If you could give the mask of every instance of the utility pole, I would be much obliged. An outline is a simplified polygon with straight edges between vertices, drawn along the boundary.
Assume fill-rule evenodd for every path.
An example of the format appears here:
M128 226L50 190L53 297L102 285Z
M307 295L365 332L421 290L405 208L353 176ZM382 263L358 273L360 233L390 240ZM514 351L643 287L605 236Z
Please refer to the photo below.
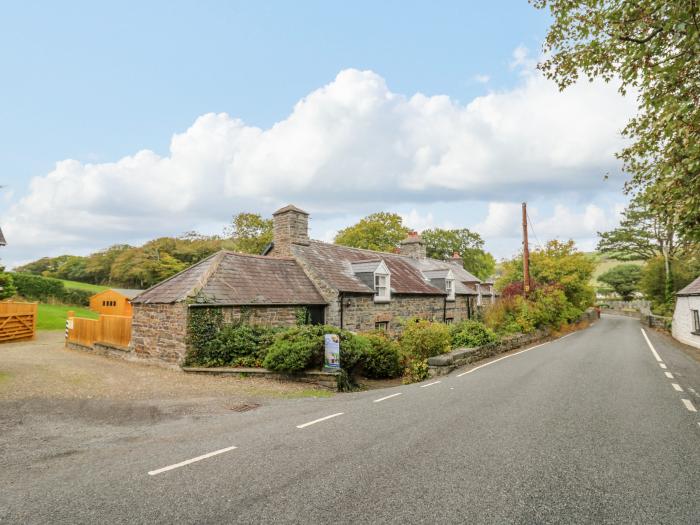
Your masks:
M530 290L529 255L528 235L527 222L527 215L526 202L522 202L522 217L523 239L523 287L524 295L527 296Z

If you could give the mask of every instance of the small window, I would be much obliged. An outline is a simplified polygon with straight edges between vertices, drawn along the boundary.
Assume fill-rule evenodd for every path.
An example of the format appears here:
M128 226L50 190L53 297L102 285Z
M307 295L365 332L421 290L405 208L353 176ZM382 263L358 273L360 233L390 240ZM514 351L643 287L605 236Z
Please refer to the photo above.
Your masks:
M453 300L455 299L455 295L454 280L450 279L446 279L445 282L445 287L447 295L447 299L449 300Z
M105 306L107 306L107 301L104 301L103 299L102 304L103 308Z
M445 320L445 324L449 325L453 324L453 318L446 318Z
M696 335L700 335L700 314L698 310L691 310L692 315L693 319L693 331L692 333Z
M387 331L389 326L389 322L387 321L383 321L379 322L375 322L375 330L380 330Z
M390 301L390 276L386 274L379 274L375 273L374 277L375 291L375 301Z

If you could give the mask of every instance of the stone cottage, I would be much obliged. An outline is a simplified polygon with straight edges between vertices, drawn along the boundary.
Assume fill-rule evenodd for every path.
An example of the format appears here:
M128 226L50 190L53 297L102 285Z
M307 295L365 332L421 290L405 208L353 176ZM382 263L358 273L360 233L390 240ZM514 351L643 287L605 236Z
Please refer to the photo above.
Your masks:
M672 324L672 333L674 338L681 342L695 347L700 349L700 277L699 277L677 293L677 297Z
M225 322L240 319L244 312L249 323L281 326L295 325L302 311L309 322L330 324L353 331L397 330L404 319L414 317L450 323L470 318L475 314L479 303L492 299L492 289L463 268L459 254L446 261L427 258L424 241L414 231L401 243L398 253L388 253L347 247L309 239L308 231L309 213L289 204L273 214L274 233L272 242L261 257L221 251L139 295L133 301L132 350L138 355L180 362L185 353L188 309L214 307L223 309Z

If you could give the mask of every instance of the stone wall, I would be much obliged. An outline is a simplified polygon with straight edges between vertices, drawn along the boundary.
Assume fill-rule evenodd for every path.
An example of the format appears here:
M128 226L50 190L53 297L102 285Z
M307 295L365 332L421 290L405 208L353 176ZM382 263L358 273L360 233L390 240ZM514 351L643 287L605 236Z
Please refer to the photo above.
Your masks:
M249 306L243 307L231 306L221 308L225 324L231 324L242 320L249 324L276 327L290 327L297 325L297 314L301 307L299 306Z
M401 321L412 317L443 322L444 313L455 322L467 318L466 299L462 296L458 296L456 301L448 301L446 310L443 296L410 295L401 295L393 294L390 302L380 303L375 303L373 295L355 295L345 294L343 298L343 328L353 331L368 331L374 329L377 322L388 322L388 331L393 332L399 331ZM332 313L327 322L340 326L339 302L335 302L331 305L338 309L336 314Z
M135 357L160 360L166 362L179 364L185 356L186 350L187 315L187 305L182 303L176 304L133 304L132 333L129 349Z

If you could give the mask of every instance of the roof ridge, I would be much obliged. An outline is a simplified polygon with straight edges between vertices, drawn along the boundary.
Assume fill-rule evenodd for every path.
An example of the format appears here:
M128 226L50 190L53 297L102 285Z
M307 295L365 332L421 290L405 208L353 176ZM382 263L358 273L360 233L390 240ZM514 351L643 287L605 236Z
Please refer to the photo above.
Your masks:
M186 293L183 299L189 296L193 296L198 294L204 287L207 283L210 278L213 274L219 267L223 258L226 254L226 250L221 250L214 254L214 258L210 266L198 280L196 284Z
M244 253L226 249L223 249L219 252L223 252L228 255L232 255L250 258L268 259L279 260L290 260L294 261L296 258L289 256L269 256L257 254L252 254Z

